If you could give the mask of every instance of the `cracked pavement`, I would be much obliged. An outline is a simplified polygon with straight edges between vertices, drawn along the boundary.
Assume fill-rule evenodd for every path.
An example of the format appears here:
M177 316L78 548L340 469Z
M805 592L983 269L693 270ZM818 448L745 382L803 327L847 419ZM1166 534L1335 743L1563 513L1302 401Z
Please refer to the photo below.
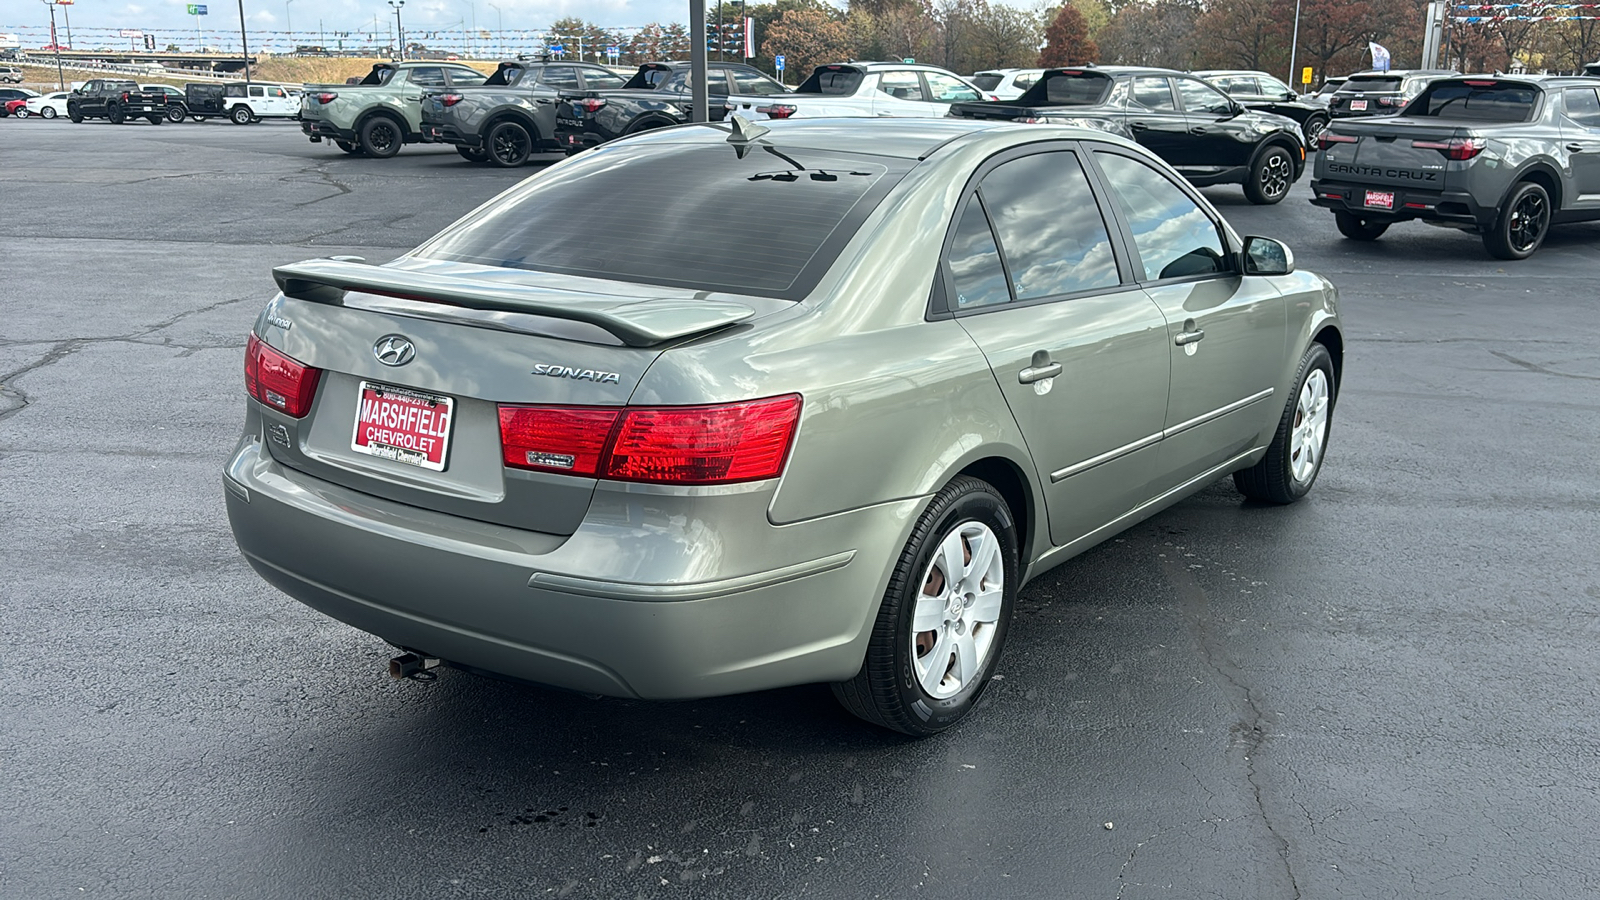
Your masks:
M971 722L940 738L912 743L856 723L819 687L689 703L599 701L448 672L431 684L387 680L388 647L276 594L238 558L222 510L220 468L243 415L243 337L272 291L271 266L334 253L391 259L526 174L465 165L452 151L412 146L387 162L348 157L281 124L146 126L0 121L0 488L0 656L10 680L0 712L0 898L282 896L833 898L1574 898L1600 893L1600 736L1596 724L1600 510L1600 352L1594 340L1600 225L1565 227L1528 263L1490 261L1475 238L1420 225L1399 226L1373 245L1340 240L1301 182L1282 206L1253 208L1235 187L1206 190L1241 233L1275 235L1342 289L1350 348L1325 471L1312 497L1289 509L1246 506L1224 481L1026 586L997 679Z

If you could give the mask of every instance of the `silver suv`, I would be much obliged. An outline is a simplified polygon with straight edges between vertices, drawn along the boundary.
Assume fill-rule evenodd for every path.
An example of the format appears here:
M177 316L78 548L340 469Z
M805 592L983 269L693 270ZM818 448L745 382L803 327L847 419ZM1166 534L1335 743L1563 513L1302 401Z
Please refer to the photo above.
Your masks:
M7 83L20 84L24 80L22 72L19 68L10 66L0 66L0 83Z

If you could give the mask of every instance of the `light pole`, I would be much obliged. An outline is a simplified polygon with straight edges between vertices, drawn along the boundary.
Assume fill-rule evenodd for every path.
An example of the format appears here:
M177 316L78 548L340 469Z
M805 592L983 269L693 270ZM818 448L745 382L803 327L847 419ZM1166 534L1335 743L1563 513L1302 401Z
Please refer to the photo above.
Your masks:
M1289 67L1289 77L1288 82L1292 91L1295 84L1295 66L1297 50L1298 32L1298 26L1300 18L1301 6L1301 0L1296 0L1295 16L1293 30L1291 48L1291 55Z
M295 44L292 26L292 19L290 11L290 6L294 0L285 0L286 28L288 34L289 50L292 55L295 50Z
M471 12L471 30L468 34L465 44L467 59L477 58L472 54L472 41L476 36L475 0L469 0L469 8Z
M503 12L499 6L493 3L487 4L497 12L497 29L495 43L497 58L504 58L503 33Z
M54 12L57 0L43 0L49 9L51 20L51 44L55 55L58 72L58 89L65 90L60 53L60 47L56 29Z
M403 61L406 57L405 39L401 15L401 9L405 4L405 0L387 0L388 4L394 9L398 42L399 59Z
M73 0L57 0L57 5L61 6L66 34L67 45L69 49L75 46L73 41L70 22L70 12L69 7L73 4Z
M241 32L241 46L245 69L247 84L252 80L247 40L246 23L243 4L243 0L238 0Z

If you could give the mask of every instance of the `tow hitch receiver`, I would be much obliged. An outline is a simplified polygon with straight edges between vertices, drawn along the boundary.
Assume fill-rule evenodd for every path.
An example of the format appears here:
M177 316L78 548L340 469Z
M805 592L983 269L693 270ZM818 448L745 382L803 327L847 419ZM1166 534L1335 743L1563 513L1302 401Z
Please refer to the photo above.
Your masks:
M392 658L389 662L389 676L395 680L408 679L419 681L433 681L438 677L434 669L441 665L441 660L408 652Z
M323 141L320 135L310 135L310 142L315 143L319 143Z

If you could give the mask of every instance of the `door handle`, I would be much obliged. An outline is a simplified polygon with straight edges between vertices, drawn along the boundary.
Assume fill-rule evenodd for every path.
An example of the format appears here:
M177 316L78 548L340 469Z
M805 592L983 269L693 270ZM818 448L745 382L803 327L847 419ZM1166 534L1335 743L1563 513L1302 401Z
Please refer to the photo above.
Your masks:
M1174 339L1174 343L1179 346L1195 343L1203 339L1205 335L1203 329L1195 328L1194 330L1181 332L1176 335Z
M1031 365L1019 372L1018 379L1021 384L1030 384L1058 376L1062 371L1062 365L1058 363L1050 363L1043 365Z
M1191 134L1200 135L1206 134L1208 130L1202 127L1194 127L1189 130Z
M1130 123L1129 127L1133 130L1138 131L1147 130L1150 126L1144 122L1136 121Z
M1589 149L1588 145L1577 142L1567 143L1566 148L1569 152L1576 153L1584 152Z

